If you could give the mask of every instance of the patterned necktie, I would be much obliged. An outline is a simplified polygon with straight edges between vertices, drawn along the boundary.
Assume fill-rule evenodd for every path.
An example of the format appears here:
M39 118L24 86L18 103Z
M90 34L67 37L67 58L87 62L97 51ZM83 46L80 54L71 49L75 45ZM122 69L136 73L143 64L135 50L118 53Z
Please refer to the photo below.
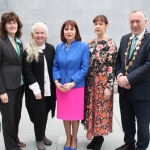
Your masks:
M136 36L134 36L132 42L131 49L130 47L129 59L131 57L134 50L135 50L136 42L138 39Z

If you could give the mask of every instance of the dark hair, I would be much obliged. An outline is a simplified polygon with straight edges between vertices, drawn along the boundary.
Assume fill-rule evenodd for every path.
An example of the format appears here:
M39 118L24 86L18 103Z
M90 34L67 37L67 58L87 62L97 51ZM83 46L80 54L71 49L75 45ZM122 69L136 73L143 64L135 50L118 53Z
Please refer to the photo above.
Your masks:
M2 14L1 18L0 29L0 37L6 39L7 37L7 32L5 27L6 23L12 21L16 21L18 25L18 29L15 35L18 39L19 38L23 35L22 34L21 30L23 25L22 24L18 16L15 12L7 12L3 14Z
M70 25L76 29L76 33L75 38L77 41L81 41L82 40L80 34L77 24L74 20L68 20L64 22L61 29L61 33L60 37L62 42L66 42L66 40L64 36L64 29L65 27Z
M96 16L93 20L93 24L94 23L98 21L104 22L107 26L108 22L108 21L106 17L107 16L101 15Z

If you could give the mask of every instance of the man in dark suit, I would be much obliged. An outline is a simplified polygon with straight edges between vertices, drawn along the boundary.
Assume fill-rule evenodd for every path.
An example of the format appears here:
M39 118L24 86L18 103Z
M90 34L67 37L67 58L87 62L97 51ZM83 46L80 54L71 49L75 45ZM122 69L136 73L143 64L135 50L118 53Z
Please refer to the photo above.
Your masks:
M146 29L145 30L147 21L146 15L143 11L135 10L130 13L129 18L130 28L132 32L122 37L120 44L120 47L118 52L117 65L117 71L116 73L118 85L119 98L121 115L122 125L124 133L124 140L125 144L115 150L146 150L149 144L149 134L150 112L150 56L150 35ZM136 128L136 124L135 119L137 122L137 141L135 140Z
M21 63L22 65L23 47L22 43L19 39L21 35L21 32L22 24L20 21L18 16L13 12L7 12L2 15L1 19L0 30L0 109L2 116L2 123L4 139L6 150L20 150L20 146L21 147L27 146L25 144L19 141L18 134L18 129L20 118L21 118L22 100L24 89L22 74L22 68Z

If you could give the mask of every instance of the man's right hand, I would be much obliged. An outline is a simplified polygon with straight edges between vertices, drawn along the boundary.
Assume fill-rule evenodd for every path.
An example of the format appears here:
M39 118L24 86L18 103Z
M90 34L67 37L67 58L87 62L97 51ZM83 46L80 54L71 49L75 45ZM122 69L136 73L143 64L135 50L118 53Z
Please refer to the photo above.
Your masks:
M3 93L5 94L0 95L0 99L1 99L3 103L8 103L9 101L8 102L8 97L7 93Z
M131 87L131 85L129 83L125 86L123 87L126 89L130 89Z
M124 87L129 83L126 77L127 76L122 76L122 75L118 77L117 82L118 83L120 87Z

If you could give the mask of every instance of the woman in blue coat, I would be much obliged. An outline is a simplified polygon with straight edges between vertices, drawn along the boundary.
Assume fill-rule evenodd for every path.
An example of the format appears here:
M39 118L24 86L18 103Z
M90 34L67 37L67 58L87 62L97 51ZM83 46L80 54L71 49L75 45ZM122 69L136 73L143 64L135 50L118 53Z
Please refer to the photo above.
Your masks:
M61 39L62 43L58 44L56 48L56 52L53 67L53 78L55 82L56 86L57 104L57 116L58 118L63 120L67 138L64 148L64 150L76 150L77 144L77 133L79 124L79 120L82 120L84 116L84 92L85 80L85 76L87 73L89 66L89 51L88 44L81 42L81 39L79 30L77 25L75 21L71 20L66 20L62 26L61 31ZM71 129L72 127L72 131L71 133Z

